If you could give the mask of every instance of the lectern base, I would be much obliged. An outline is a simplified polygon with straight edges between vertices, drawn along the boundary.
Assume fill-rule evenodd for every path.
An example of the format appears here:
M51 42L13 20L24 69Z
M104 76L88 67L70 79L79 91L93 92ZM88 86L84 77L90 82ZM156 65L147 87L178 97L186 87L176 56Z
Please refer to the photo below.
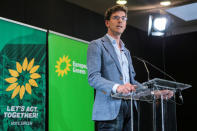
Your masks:
M164 100L163 105L164 126L162 128L162 111L161 100L157 100L156 104L155 102L156 109L153 109L153 103L149 103L145 101L138 101L138 113L140 113L139 122L139 131L163 131L161 130L168 131L177 131L176 114L176 104L173 102L171 101L174 101L174 97L169 100ZM156 118L154 122L154 114Z

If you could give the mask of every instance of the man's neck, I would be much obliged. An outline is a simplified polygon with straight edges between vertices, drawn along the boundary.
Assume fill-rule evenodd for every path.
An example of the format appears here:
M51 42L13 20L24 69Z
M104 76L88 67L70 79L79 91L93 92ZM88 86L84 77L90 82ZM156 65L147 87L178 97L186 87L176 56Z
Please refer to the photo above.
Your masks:
M120 40L120 36L122 35L116 35L110 32L106 33L116 40L116 44L117 43L119 48L121 48Z

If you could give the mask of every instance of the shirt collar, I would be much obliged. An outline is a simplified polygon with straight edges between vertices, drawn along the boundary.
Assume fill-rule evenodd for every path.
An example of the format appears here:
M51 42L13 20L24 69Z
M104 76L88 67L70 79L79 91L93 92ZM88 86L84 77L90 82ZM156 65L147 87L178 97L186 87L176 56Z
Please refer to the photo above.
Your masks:
M119 47L118 46L115 39L108 34L105 35L109 38L109 39L113 46ZM121 50L125 50L125 45L122 41L120 38Z

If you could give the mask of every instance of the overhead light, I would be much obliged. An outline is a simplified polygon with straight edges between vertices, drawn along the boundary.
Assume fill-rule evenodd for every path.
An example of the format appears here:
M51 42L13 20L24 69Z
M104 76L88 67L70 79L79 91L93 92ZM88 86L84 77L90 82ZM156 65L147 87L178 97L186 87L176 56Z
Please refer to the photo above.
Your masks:
M159 3L161 4L160 5L164 6L168 6L171 5L171 1L163 1Z
M120 5L124 5L128 2L125 0L117 0L116 3Z

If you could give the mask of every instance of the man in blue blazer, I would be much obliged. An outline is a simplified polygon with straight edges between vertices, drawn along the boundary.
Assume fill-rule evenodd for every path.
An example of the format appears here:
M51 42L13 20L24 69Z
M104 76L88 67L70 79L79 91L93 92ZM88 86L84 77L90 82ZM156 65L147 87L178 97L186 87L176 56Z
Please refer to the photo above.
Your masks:
M96 90L95 102L94 103L92 118L96 122L98 131L131 131L131 123L130 104L131 104L129 100L117 99L111 97L111 94L116 93L128 94L129 93L136 90L135 88L141 85L134 79L135 73L132 63L130 52L126 49L124 44L120 38L126 27L127 17L127 8L124 6L116 5L106 11L105 16L105 24L108 29L107 34L103 37L98 39L91 42L88 48L87 57L88 77L88 81L90 85Z

